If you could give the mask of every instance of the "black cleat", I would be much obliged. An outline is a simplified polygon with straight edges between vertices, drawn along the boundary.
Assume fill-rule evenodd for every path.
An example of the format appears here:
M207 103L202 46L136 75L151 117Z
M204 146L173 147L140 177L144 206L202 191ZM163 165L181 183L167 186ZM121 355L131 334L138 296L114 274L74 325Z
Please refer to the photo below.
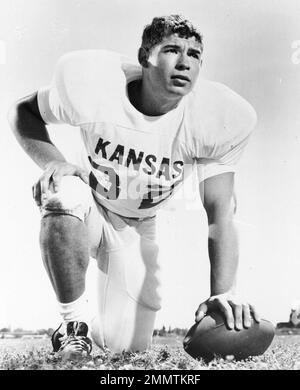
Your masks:
M58 352L61 346L61 341L60 339L65 336L61 333L59 331L62 325L61 323L59 326L54 332L51 337L51 340L53 348L53 352Z
M53 351L58 353L64 360L79 360L90 355L92 348L92 343L91 339L87 335L88 331L88 327L86 323L74 321L67 324L67 333L64 335L59 332L61 325L53 334L51 339L53 347Z

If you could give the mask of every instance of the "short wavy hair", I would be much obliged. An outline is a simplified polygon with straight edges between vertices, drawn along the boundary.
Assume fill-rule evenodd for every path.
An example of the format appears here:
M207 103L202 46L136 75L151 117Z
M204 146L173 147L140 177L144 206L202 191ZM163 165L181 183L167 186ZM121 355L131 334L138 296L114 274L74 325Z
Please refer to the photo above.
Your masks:
M186 38L195 37L196 41L200 43L201 54L203 51L203 36L191 22L180 15L170 15L168 16L156 17L152 20L151 24L146 25L143 32L142 37L142 42L141 47L145 49L149 53L152 48L161 42L162 42L163 38L167 37L173 34L178 34L179 37Z

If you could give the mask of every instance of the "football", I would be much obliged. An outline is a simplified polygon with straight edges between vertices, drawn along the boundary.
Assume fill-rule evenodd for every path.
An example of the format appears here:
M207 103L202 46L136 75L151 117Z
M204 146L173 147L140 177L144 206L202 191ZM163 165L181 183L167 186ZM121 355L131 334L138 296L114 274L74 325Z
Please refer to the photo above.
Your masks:
M274 337L275 329L273 325L270 321L263 319L258 323L251 318L251 328L239 330L234 329L230 330L225 324L223 318L220 314L212 312L207 315L199 322L194 324L189 330L184 338L183 345L186 352L194 358L201 358L206 361L210 361L216 357L226 358L226 356L234 357L235 360L242 360L252 356L262 355L270 345Z

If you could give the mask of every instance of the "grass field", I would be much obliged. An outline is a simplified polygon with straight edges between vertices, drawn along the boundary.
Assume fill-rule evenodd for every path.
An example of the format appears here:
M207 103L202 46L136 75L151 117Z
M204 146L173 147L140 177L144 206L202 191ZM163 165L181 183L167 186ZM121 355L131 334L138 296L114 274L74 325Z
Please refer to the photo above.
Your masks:
M132 353L112 354L108 352L104 352L98 348L94 347L91 358L79 363L63 362L51 352L50 340L44 340L0 339L0 369L5 370L75 370L79 369L88 370L146 370L150 369L155 370L172 370L176 369L185 370L294 370L300 370L300 336L276 336L268 351L263 356L250 358L244 361L237 362L233 360L216 359L206 365L203 361L196 361L184 352L182 345L182 338L174 336L170 337L155 337L153 341L153 346L147 351L140 353Z

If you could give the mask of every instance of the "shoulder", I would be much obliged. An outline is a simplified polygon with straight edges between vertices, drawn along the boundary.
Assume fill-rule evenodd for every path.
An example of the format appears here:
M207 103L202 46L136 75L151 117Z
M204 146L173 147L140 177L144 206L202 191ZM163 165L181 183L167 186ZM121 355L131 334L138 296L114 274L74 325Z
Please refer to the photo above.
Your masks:
M85 50L83 51L77 51L68 53L64 55L58 60L55 71L55 80L56 86L60 91L62 95L66 94L69 96L77 95L94 89L98 82L105 82L104 87L111 78L121 77L121 70L120 57L117 53L100 50Z
M257 121L257 115L254 109L250 103L244 98L240 95L228 87L223 84L216 83L215 87L219 92L221 96L221 100L224 105L224 110L225 124L230 127L238 126L242 129L247 129L250 131L253 129Z
M102 64L113 63L120 61L121 54L112 51L102 50L81 50L69 52L65 54L60 57L57 63L57 68L62 71L73 71L81 67L85 68L87 67L98 66Z
M200 79L195 87L187 97L188 109L188 113L192 129L193 135L210 141L214 143L217 141L222 142L237 138L244 138L250 134L256 125L257 119L256 113L252 105L241 96L230 88L221 83Z
M89 82L101 81L107 83L111 83L117 79L122 79L132 72L139 72L139 66L130 58L122 54L116 52L105 50L84 50L65 53L58 61L56 67L56 76L66 85L69 81L73 82L77 80L75 84L81 82L84 87L84 82L87 86Z
M130 72L130 59L118 53L105 50L84 50L66 53L58 60L55 71L54 82L63 106L72 111L72 115L76 118L76 122L92 121L100 107L105 107L107 100L116 101L116 97L120 96L124 88L127 76L124 69Z

